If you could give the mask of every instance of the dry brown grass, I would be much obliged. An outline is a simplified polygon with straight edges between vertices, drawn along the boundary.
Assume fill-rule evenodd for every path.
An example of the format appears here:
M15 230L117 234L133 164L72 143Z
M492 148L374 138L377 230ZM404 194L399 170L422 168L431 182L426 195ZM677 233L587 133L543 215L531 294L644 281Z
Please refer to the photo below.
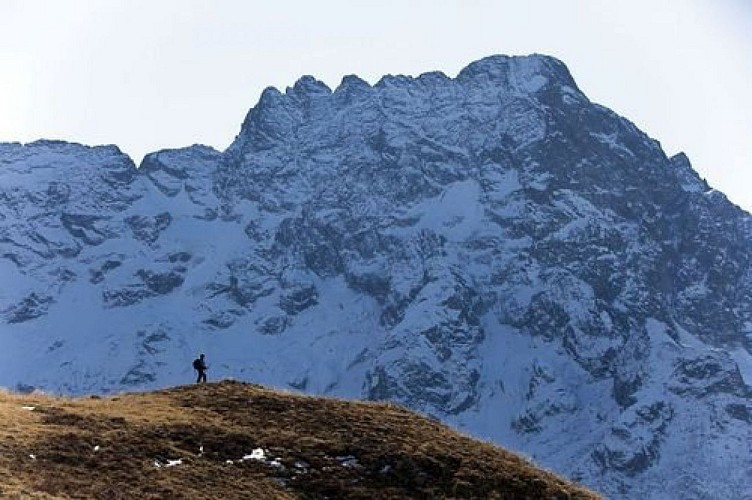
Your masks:
M500 448L467 437L392 404L352 402L276 392L254 385L230 381L140 394L76 399L0 394L0 497L7 498L358 498L598 498L593 493L535 467L523 459ZM263 448L282 463L282 467L255 460L238 461L255 448ZM183 459L183 464L172 467L155 467L158 458ZM23 404L36 407L33 411L22 409ZM346 456L356 457L357 461L345 461Z

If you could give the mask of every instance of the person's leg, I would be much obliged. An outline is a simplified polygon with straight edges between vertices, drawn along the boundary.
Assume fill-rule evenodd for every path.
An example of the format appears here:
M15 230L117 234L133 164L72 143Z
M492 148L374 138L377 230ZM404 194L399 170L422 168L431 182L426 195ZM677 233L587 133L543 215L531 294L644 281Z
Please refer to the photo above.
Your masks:
M196 383L200 383L201 382L202 374L199 370L197 378Z
M205 383L207 382L207 377L206 372L204 372L202 371L199 376L199 380Z

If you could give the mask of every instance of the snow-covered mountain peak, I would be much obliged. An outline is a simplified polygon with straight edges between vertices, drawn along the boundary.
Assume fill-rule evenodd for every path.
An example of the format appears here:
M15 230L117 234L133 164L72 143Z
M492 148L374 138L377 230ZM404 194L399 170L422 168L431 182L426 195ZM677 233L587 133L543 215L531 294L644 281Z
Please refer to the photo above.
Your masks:
M132 160L113 145L91 147L63 141L40 140L27 144L12 143L0 145L0 182L3 188L17 194L23 189L31 198L25 200L9 194L6 198L6 208L21 210L21 204L33 211L43 205L45 211L56 212L63 209L68 213L79 211L107 211L127 206L140 196L140 188L136 186L137 170ZM27 212L26 217L32 216Z
M293 138L300 139L301 127L308 131L304 124L336 119L335 114L343 112L349 115L363 114L362 121L370 122L382 115L404 110L410 120L439 117L449 112L457 114L471 114L470 118L485 120L488 114L507 114L507 121L535 120L543 105L550 105L562 102L572 105L588 105L587 99L581 94L564 64L548 56L534 55L522 57L491 56L472 63L462 70L455 79L440 72L429 72L416 77L401 75L385 75L373 86L353 75L345 77L333 93L324 83L305 75L283 93L272 87L263 92L257 105L250 110L231 149L236 152L248 146L255 150L272 147L274 143ZM526 123L524 141L529 140L530 123ZM553 95L544 94L545 89L554 89Z
M359 89L363 90L371 87L369 83L361 78L354 74L350 74L343 77L339 85L335 88L335 93L343 94L347 94L355 90Z
M474 62L465 67L457 76L457 80L461 82L485 83L501 87L505 90L532 94L539 91L545 87L556 85L576 90L577 87L565 64L557 59L550 56L535 54L527 56L514 56L496 55L487 57Z
M307 76L286 93L267 88L227 152L200 146L149 154L138 171L117 150L74 146L0 145L0 268L0 318L5 349L0 350L0 384L74 392L151 388L188 380L195 352L207 352L213 377L233 377L318 393L397 401L519 450L612 496L743 497L749 493L752 354L752 223L748 215L702 181L682 154L669 159L657 143L624 118L584 97L561 62L544 56L492 57L471 64L454 79L438 73L385 77L375 86L349 76L333 91Z
M309 99L319 95L328 95L332 93L332 90L323 82L309 75L305 75L296 81L293 87L287 89L287 95L293 95L301 99Z
M135 172L135 166L128 156L122 153L120 149L115 145L86 146L81 144L58 140L48 140L44 139L24 144L18 143L0 143L0 154L7 164L13 163L15 165L18 160L29 159L25 163L49 166L45 158L54 158L54 163L60 165L64 164L71 168L89 168L89 165L74 161L75 158L87 157L98 158L105 167L113 169L121 168L125 169L129 168Z

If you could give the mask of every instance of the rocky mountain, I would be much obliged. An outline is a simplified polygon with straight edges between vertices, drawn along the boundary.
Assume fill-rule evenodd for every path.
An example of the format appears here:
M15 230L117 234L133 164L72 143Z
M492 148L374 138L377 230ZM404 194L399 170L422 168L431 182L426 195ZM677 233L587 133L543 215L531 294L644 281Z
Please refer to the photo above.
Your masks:
M374 85L348 75L334 91L312 77L303 77L284 93L269 87L248 114L234 143L223 153L201 145L149 154L138 168L114 146L92 147L50 141L0 145L0 332L0 384L23 390L39 389L73 394L155 388L192 379L191 361L199 351L208 354L210 378L234 377L319 394L398 402L476 435L529 454L536 462L616 498L741 498L752 493L752 218L697 176L684 154L668 158L658 144L625 119L586 98L560 60L538 55L526 57L493 56L470 64L453 79L439 72L412 77L387 75Z

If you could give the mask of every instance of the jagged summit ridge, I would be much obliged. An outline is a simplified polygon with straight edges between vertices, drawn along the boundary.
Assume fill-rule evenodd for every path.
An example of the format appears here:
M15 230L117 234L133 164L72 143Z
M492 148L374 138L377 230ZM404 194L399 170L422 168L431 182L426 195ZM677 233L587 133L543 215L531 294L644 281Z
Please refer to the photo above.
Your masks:
M427 83L455 80L461 82L477 79L483 79L504 87L528 90L534 88L528 81L542 82L538 77L554 81L561 85L578 88L565 64L552 56L536 54L528 56L517 56L495 55L486 57L472 63L460 71L454 80L440 71L432 71L423 73L416 77L405 75L385 75L373 86L377 88L402 83L408 84L415 81ZM357 75L345 75L339 86L333 91L323 82L310 75L304 75L297 80L293 86L287 88L285 95L326 94L341 92L352 87L373 87ZM267 87L262 94L261 102L266 94L281 95L280 91L274 87Z
M127 182L113 183L98 175L49 176L49 172L133 171L120 156L83 148L68 152L44 145L1 158L0 271L7 286L0 299L6 350L0 353L0 384L77 393L158 387L191 378L189 361L199 350L208 353L212 377L230 376L317 393L397 401L517 450L615 497L656 495L694 497L720 492L731 497L747 495L752 381L752 289L750 216L708 187L682 155L668 158L657 143L624 118L586 99L557 60L533 55L528 58L493 57L472 64L453 79L434 73L415 77L387 77L374 86L349 77L333 92L307 77L286 92L267 90L247 117L235 142L223 153L202 146L152 153Z
M471 98L478 95L472 89L481 87L499 95L526 96L551 88L567 94L569 99L585 99L563 63L549 56L534 55L522 57L491 56L472 63L465 68L453 79L440 72L428 72L416 77L386 75L373 86L354 75L344 77L341 84L333 91L325 84L311 76L303 76L283 93L272 86L264 90L257 106L251 109L243 123L240 133L229 150L242 149L246 136L256 145L265 144L268 138L294 133L295 128L307 120L317 120L323 117L315 114L319 101L318 110L324 112L331 106L338 109L346 105L357 106L372 100L379 104L385 96L389 98L399 93L399 89L409 88L417 92L441 90L441 94L433 95L439 102L428 102L427 105L440 108L442 99L454 99L458 93ZM327 106L320 105L320 100L332 99L333 103Z

